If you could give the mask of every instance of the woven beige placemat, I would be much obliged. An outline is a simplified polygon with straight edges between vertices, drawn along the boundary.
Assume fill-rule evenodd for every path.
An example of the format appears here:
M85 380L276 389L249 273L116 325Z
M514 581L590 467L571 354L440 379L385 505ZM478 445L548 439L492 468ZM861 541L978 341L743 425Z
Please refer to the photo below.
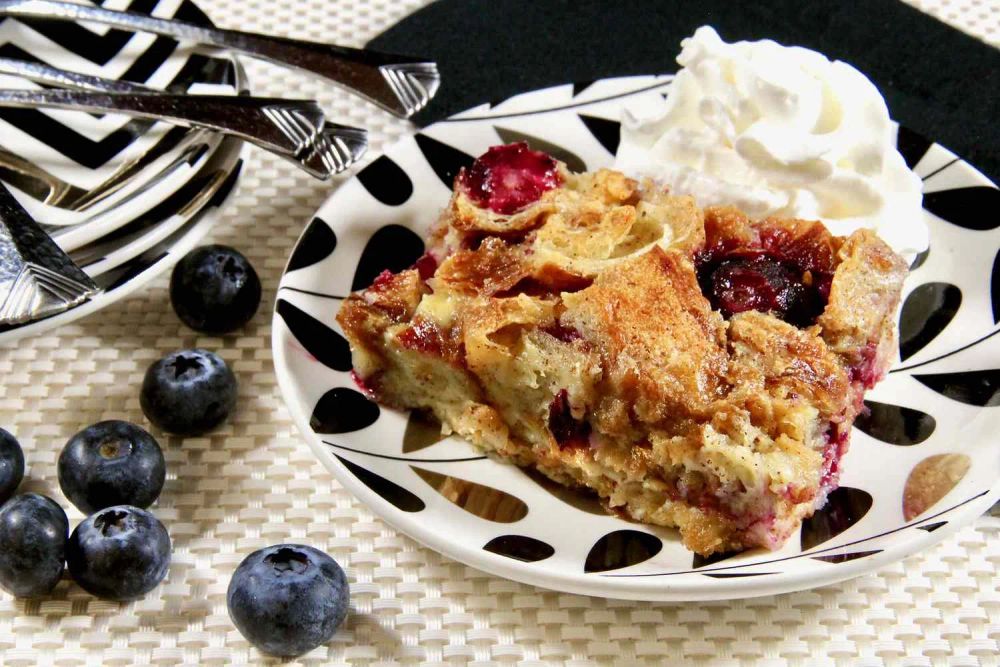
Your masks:
M335 185L320 184L275 158L251 150L241 185L210 239L238 247L250 257L263 279L265 303L251 325L238 337L205 338L182 327L170 308L164 276L139 294L82 321L0 351L0 425L16 433L25 447L29 468L24 489L50 494L70 510L56 483L55 460L68 437L83 426L102 419L121 418L145 423L138 404L138 390L145 367L167 351L194 345L216 350L230 362L241 381L241 402L233 422L210 437L182 440L157 434L167 453L168 481L155 511L168 527L175 548L168 580L143 600L129 604L102 602L65 579L48 600L27 602L0 594L0 664L13 665L243 664L265 660L234 629L226 613L225 592L232 570L250 550L281 541L305 541L329 552L349 570L354 612L332 642L300 659L304 664L391 665L658 665L686 663L728 665L996 665L1000 638L1000 521L987 518L926 553L854 581L800 593L733 602L666 604L620 602L555 593L482 574L423 548L389 528L339 486L298 435L278 394L270 352L270 306L283 265L301 229ZM203 7L222 25L358 45L421 5L423 1L202 0ZM318 98L335 119L370 129L373 156L411 129L408 125L314 80L249 62L250 75L257 93ZM989 42L1000 43L1000 4L995 0L912 0L917 6ZM73 509L71 525L82 517Z

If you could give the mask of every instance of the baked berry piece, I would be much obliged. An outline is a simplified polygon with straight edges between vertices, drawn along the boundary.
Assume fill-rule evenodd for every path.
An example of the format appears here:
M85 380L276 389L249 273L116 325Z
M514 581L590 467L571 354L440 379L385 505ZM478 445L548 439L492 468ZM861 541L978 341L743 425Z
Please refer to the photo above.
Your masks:
M107 508L92 515L79 524L70 537L66 558L69 573L80 586L97 597L112 600L128 600L138 598L152 590L165 578L170 561L171 543L166 529L150 512L139 508L124 505Z
M68 532L68 521L65 513L59 505L49 498L38 494L28 493L14 497L0 509L0 586L17 597L36 597L48 594L60 580L63 571Z
M250 642L265 653L288 657L301 655L329 641L346 616L349 603L349 587L343 570L330 556L312 547L295 544L281 544L253 552L242 562L233 575L227 593L228 610L235 625Z
M6 430L0 428L0 505L4 504L13 495L23 478L25 465L23 452L17 440Z
M146 508L157 499L165 481L165 461L158 443L148 432L136 425L124 421L112 420L97 423L77 433L68 441L60 455L58 463L58 476L61 489L68 499L85 514L116 505L130 505Z
M492 147L468 169L463 169L457 180L460 186L472 200L480 206L501 214L511 214L538 200L543 193L559 185L562 181L557 162L547 154L529 149L526 141L512 144Z
M862 406L863 392L882 377L896 352L894 315L907 265L870 231L835 238L818 222L776 219L752 221L734 208L700 210L689 197L675 197L611 171L572 175L558 162L551 181L520 177L548 171L523 167L545 162L519 148L491 149L457 180L453 197L432 232L428 248L437 263L431 276L414 269L381 276L374 286L345 300L337 317L351 343L355 374L377 400L395 407L430 410L451 430L519 465L533 467L557 481L594 490L611 508L641 522L678 527L685 545L702 555L753 547L778 548L824 501L837 482L852 422ZM510 182L517 204L497 203L492 193Z

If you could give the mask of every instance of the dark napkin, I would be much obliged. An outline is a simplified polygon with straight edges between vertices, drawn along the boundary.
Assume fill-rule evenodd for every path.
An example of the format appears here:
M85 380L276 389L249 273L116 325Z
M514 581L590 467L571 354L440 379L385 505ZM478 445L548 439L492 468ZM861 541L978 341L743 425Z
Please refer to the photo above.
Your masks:
M715 27L725 41L771 39L783 44L804 46L850 63L869 76L884 94L892 117L907 127L950 148L985 172L995 183L1000 180L1000 51L956 30L897 0L761 0L751 3L723 0L610 1L606 0L440 0L407 17L368 43L369 48L426 56L437 61L444 81L434 101L414 119L421 126L485 102L502 100L515 94L567 82L579 83L612 76L675 72L680 40L705 23Z

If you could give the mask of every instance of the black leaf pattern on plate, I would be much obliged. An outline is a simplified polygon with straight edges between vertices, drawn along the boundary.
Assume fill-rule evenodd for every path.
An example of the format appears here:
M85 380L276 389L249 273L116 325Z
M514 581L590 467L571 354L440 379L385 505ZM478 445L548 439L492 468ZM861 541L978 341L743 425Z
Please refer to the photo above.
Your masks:
M462 168L470 166L474 160L473 156L468 155L462 151L420 133L416 133L415 139L418 146L431 168L446 187L451 190L454 184L454 179Z
M535 482L544 490L563 502L572 506L584 512L600 516L607 516L609 513L602 504L599 498L595 492L582 488L572 488L556 482L536 470L526 468L521 471L528 477Z
M849 487L841 487L829 493L826 504L811 517L803 522L801 530L801 550L806 551L835 537L857 523L868 513L873 503L873 497L865 491Z
M588 81L582 81L572 84L572 96L575 97L588 88L594 84L597 80L592 80Z
M580 119L591 133L611 155L615 155L620 143L620 137L621 123L617 121L583 114L578 114Z
M663 545L661 540L657 537L648 533L631 530L620 530L608 534L600 538L591 549L585 561L584 571L588 573L609 571L628 567L645 561L657 555L662 549Z
M502 104L507 101L510 97L501 98L490 100L487 104L488 107L492 109Z
M413 466L410 468L440 494L455 505L479 518L500 523L512 523L523 519L528 513L528 506L521 500L503 491L478 483Z
M385 500L401 510L407 512L420 512L427 506L419 497L401 486L344 458L338 456L336 457L354 476Z
M921 267L926 261L929 255L930 249L929 247L916 255L910 265L909 269L911 272Z
M523 141L527 143L531 149L543 152L565 163L570 171L580 173L588 170L585 162L573 152L561 146L515 130L494 126L494 129L505 144Z
M540 540L531 537L520 535L503 535L490 540L483 548L484 550L524 562L536 562L549 558L555 553L555 549L550 545Z
M920 134L903 126L898 127L897 142L897 149L903 157L908 167L912 169L917 165L929 149L933 142Z
M413 185L412 181L405 171L386 155L382 155L371 163L357 174L357 178L370 194L380 202L388 206L398 206L406 202L413 193Z
M856 559L868 557L881 552L881 548L876 550L864 551L825 556L817 556L811 557L815 560L823 561L831 563L840 563L854 560Z
M721 572L705 572L700 574L704 576L721 579L732 578L738 578L771 575L776 574L773 572L759 572L743 573Z
M741 554L744 552L735 551L731 552L718 552L705 557L698 554L694 554L691 567L693 569L697 569L715 564Z
M901 360L905 360L911 357L930 342L943 331L956 315L962 303L962 292L957 286L942 282L932 282L919 285L908 295L901 309L899 325L899 344Z
M923 207L937 216L950 223L970 230L983 231L994 229L1000 226L1000 216L996 213L1000 208L1000 190L994 187L984 186L973 186L926 193L923 197Z
M337 387L326 392L319 400L313 410L310 420L310 426L313 431L320 434L335 434L353 432L366 428L376 422L380 415L379 406L359 392L345 387Z
M287 272L298 270L318 263L333 253L337 244L337 238L331 227L322 219L314 217L296 246L288 264Z
M396 272L409 268L423 255L425 246L421 238L411 230L400 225L385 225L375 232L367 243L358 263L352 283L352 291L363 289L371 285L377 276L385 270Z
M444 439L441 431L442 425L431 413L421 410L413 410L409 415L403 438L402 453L410 453L424 449Z
M867 400L863 403L868 410L856 418L854 426L875 439L894 445L907 446L918 444L932 435L936 426L936 420L930 415L918 410L894 405Z
M991 304L994 323L1000 322L1000 251L998 251L993 264L991 276Z
M923 526L919 526L918 528L927 532L933 532L939 528L947 524L947 521L941 521L937 522L934 522Z
M991 407L1000 405L1000 369L934 374L913 375L912 377L934 391L948 398L963 403L983 407Z
M346 372L352 369L351 354L349 344L339 333L291 303L283 299L277 299L276 311L282 318L295 338L316 360L332 369Z

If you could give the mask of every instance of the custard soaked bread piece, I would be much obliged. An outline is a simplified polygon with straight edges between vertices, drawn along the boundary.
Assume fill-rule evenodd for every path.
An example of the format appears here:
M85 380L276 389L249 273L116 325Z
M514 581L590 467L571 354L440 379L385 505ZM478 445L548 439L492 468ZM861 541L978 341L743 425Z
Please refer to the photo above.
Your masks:
M351 343L356 373L377 400L398 407L431 410L449 430L518 465L534 467L558 482L592 489L612 508L642 522L679 527L685 545L701 554L760 546L776 549L836 488L840 462L865 389L879 380L895 353L894 320L906 264L868 231L837 239L817 222L770 219L753 223L735 209L698 209L689 197L676 197L608 170L574 175L549 157L516 145L495 148L456 180L455 194L432 232L429 253L414 269L380 276L371 287L346 299L338 318Z

